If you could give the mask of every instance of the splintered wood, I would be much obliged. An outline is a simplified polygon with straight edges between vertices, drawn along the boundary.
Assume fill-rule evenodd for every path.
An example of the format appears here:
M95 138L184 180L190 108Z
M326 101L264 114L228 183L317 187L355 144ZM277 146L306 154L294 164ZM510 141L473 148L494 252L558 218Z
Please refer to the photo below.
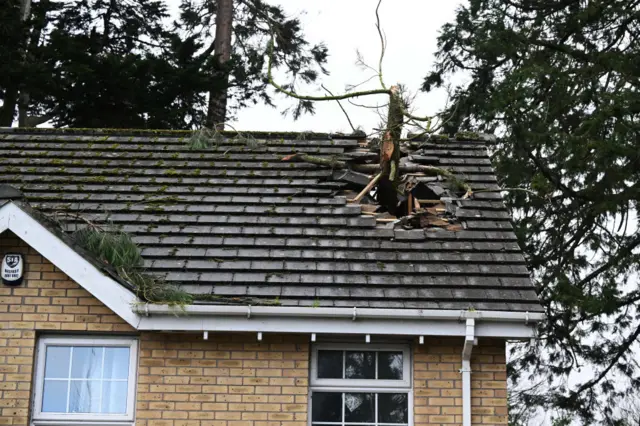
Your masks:
M360 139L357 146L345 152L334 160L334 179L344 183L345 187L341 192L349 203L360 204L362 214L375 217L378 226L408 229L438 228L455 231L463 229L448 203L460 198L455 184L456 178L451 171L437 167L438 159L429 153L430 147L429 142L410 141L395 147L391 133L388 129L380 139L365 140ZM344 171L336 172L335 163L346 165ZM393 167L389 167L398 154L401 160ZM285 157L287 161L301 159L299 153L298 157L292 156Z

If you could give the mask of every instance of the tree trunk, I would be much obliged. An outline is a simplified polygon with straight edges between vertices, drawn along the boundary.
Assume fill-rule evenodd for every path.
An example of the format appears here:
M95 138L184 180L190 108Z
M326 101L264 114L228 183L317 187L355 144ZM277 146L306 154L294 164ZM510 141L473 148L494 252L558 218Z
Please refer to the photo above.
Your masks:
M387 176L392 183L397 179L399 166L400 154L400 140L403 124L402 101L398 86L391 86L390 91L389 107L387 122L387 129L385 133L384 140L381 145L381 164L383 176ZM382 151L385 147L387 151L386 155ZM389 156L389 150L392 150Z
M23 63L27 64L34 59L29 56L38 46L42 32L46 24L46 17L49 6L49 0L42 0L39 5L40 7L33 12L33 17L31 34L25 49ZM28 117L28 109L30 101L30 95L27 87L23 85L18 98L18 127L34 127L47 121L53 116L46 114L42 116L32 117ZM46 117L50 118L44 119Z
M5 93L3 101L3 105L0 109L0 127L11 127L13 122L16 107L18 99L18 93L17 86L15 86L7 89Z
M20 82L15 82L14 86L6 89L3 106L0 109L0 127L12 127L16 106L18 105L19 97L19 90ZM20 0L20 5L19 18L22 25L20 29L26 33L25 29L23 26L30 16L31 10L31 0ZM16 46L18 50L18 55L22 60L19 62L24 62L27 39L21 41L20 45Z
M229 60L231 55L232 24L233 20L233 0L217 0L216 29L214 48L214 54L217 58L221 67L220 77L223 82L223 89L219 91L211 90L209 94L208 109L206 122L206 126L210 128L214 127L218 130L223 130L226 120L227 99L228 95L227 90L229 75L224 67Z

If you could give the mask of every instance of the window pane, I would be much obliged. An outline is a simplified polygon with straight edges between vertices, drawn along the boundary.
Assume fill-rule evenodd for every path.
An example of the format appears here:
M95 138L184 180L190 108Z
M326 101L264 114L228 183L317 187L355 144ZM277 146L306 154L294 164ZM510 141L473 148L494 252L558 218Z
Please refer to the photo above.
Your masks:
M374 408L374 394L368 393L345 393L345 422L360 423L371 423L375 421Z
M73 349L71 373L71 378L93 379L101 377L101 371L103 351L104 347L74 347Z
M341 422L342 393L317 392L313 392L312 397L312 422Z
M118 413L122 414L126 413L126 409L128 388L128 383L125 381L111 382L107 381L103 383L102 406L101 413Z
M343 351L338 351L318 350L318 378L343 378L342 370L343 368Z
M378 352L378 379L391 380L403 380L403 352Z
M100 384L102 382L95 380L72 380L70 389L69 410L70 413L98 413L99 409L101 393Z
M66 412L66 405L68 388L68 381L64 380L45 380L44 383L42 406L42 412L62 413Z
M129 348L117 347L107 347L105 350L104 368L103 379L128 379L129 361Z
M408 394L404 393L380 393L378 396L378 423L408 423Z
M345 378L352 379L375 379L375 352L348 352L346 354L346 359Z
M45 369L45 378L69 378L70 347L54 346L50 346L46 348Z

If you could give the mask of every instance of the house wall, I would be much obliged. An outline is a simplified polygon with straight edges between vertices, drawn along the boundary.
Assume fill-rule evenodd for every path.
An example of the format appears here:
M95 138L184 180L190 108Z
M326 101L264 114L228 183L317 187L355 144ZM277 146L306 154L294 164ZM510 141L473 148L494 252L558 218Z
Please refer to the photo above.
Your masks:
M255 334L228 334L210 333L210 339L204 342L202 334L137 332L48 261L12 234L6 232L0 235L0 259L8 252L21 252L25 257L25 280L20 287L0 286L0 425L28 425L37 337L44 334L93 334L97 335L132 334L140 337L136 415L136 424L142 426L307 426L309 370L309 335L264 335L264 342L257 342ZM460 425L462 421L461 361L462 339L426 339L424 345L414 344L414 426L439 426ZM507 423L505 356L504 341L481 341L472 358L473 425L501 425Z
M462 348L461 339L435 339L425 339L425 345L414 345L413 375L414 379L414 426L460 425L462 421L462 379L460 371L462 359ZM505 342L500 340L480 339L478 346L474 347L471 360L472 378L472 424L485 425L498 425L507 424L507 392Z

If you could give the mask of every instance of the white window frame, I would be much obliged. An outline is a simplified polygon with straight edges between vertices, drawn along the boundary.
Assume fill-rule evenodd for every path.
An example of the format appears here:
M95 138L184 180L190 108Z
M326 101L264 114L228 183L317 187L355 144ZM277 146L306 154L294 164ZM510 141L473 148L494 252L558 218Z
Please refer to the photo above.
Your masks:
M138 342L136 338L117 337L119 338L105 337L68 336L64 337L41 337L38 343L34 387L32 425L66 425L70 424L89 425L99 424L120 425L133 425L135 412L138 354ZM100 346L104 347L123 346L129 347L130 352L127 395L127 412L123 414L85 413L54 413L42 412L42 404L44 385L44 377L46 357L46 348L51 346L72 346L76 347L89 346Z
M313 425L312 415L313 393L318 392L365 393L379 394L384 393L408 393L408 425L413 426L413 399L411 346L407 344L360 344L338 343L320 343L312 346L310 372L310 386L308 410L308 426ZM351 379L318 379L318 352L321 350L356 351L379 351L402 352L403 356L403 380ZM366 426L396 426L401 424L378 423L376 410L376 423L366 423ZM346 426L341 422L331 423L319 422L327 425ZM344 418L344 396L343 398L343 420ZM378 356L376 358L376 373Z
M391 388L411 387L411 364L410 349L409 345L377 344L321 344L313 345L312 353L311 376L310 381L312 386L327 387L393 387ZM318 373L317 360L318 362L318 351L323 350L352 351L399 352L403 352L403 380L355 379L322 379L317 377ZM376 373L377 371L377 362L376 364Z

